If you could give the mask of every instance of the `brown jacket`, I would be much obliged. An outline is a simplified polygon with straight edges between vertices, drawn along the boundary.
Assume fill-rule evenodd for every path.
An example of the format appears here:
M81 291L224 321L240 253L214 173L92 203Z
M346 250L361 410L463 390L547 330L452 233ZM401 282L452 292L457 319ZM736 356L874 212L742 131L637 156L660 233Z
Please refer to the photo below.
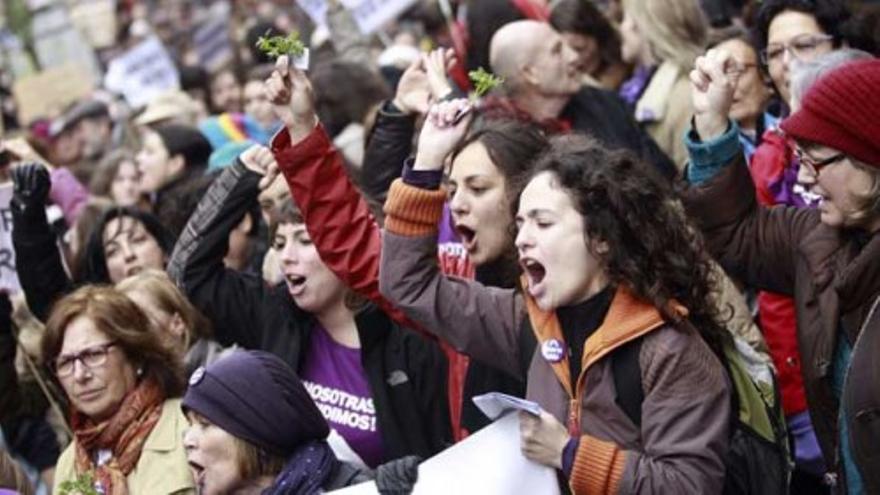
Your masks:
M880 493L880 358L880 310L869 317L880 295L880 232L858 241L856 234L821 224L819 211L780 207L769 209L759 207L755 199L755 189L741 153L737 153L734 160L706 183L685 192L685 205L706 236L709 247L726 269L749 285L795 297L798 339L808 405L815 430L828 466L838 470L838 425L839 403L831 389L835 348L843 331L854 344L850 370L843 391L851 444L869 493Z
M408 186L399 180L394 183L385 206L387 215L380 280L380 291L411 318L464 353L492 364L516 377L523 378L522 353L528 352L527 398L537 402L561 422L575 427L581 436L569 483L575 494L657 493L704 494L721 493L730 418L729 386L723 368L693 327L685 323L677 329L664 321L654 307L634 298L627 290L617 290L603 324L588 339L584 347L582 372L576 386L572 387L566 359L554 365L542 358L541 343L553 338L564 341L555 313L542 313L529 299L514 291L482 286L478 282L441 275L436 260L436 229L445 195L444 191L428 191ZM644 394L641 429L637 428L615 402L616 392L609 355L625 343L638 338L643 338L639 358ZM525 349L522 322L529 316L537 346Z

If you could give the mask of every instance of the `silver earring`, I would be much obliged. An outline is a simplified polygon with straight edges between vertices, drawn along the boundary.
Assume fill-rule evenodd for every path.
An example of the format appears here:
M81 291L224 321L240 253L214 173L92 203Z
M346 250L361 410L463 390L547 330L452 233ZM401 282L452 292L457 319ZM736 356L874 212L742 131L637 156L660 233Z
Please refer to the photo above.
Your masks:
M139 378L140 377L143 375L144 371L142 367L136 370L136 374Z

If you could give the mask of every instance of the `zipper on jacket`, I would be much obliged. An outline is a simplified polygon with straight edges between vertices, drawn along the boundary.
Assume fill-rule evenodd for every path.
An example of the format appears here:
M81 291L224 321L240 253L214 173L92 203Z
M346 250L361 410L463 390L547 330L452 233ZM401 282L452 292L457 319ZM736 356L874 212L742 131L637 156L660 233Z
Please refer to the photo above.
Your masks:
M577 398L570 398L568 421L568 427L569 433L572 437L577 438L581 437L580 426L579 402Z

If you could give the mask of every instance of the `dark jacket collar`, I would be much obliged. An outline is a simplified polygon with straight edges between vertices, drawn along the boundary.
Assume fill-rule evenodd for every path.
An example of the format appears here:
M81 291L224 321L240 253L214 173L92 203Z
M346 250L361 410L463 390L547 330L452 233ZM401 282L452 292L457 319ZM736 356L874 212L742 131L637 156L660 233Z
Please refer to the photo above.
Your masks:
M833 281L841 303L841 309L845 311L862 305L868 298L880 291L880 233L876 233L869 237L866 244L861 248L855 238L858 234L827 226L819 223L814 230L801 241L799 249L807 262L817 291L822 291Z

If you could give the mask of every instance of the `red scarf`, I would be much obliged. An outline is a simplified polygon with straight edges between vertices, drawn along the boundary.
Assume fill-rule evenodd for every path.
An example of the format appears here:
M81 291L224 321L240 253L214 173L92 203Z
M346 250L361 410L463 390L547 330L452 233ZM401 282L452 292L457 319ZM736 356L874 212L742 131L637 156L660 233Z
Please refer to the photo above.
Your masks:
M94 472L94 479L102 485L106 495L126 495L128 491L126 477L136 466L147 438L161 416L164 396L158 384L151 380L144 380L126 396L118 409L112 417L100 423L96 423L74 410L72 421L76 445L75 464L77 476L89 471ZM100 467L96 467L93 461L94 456L99 449L109 449L112 453L110 460Z

